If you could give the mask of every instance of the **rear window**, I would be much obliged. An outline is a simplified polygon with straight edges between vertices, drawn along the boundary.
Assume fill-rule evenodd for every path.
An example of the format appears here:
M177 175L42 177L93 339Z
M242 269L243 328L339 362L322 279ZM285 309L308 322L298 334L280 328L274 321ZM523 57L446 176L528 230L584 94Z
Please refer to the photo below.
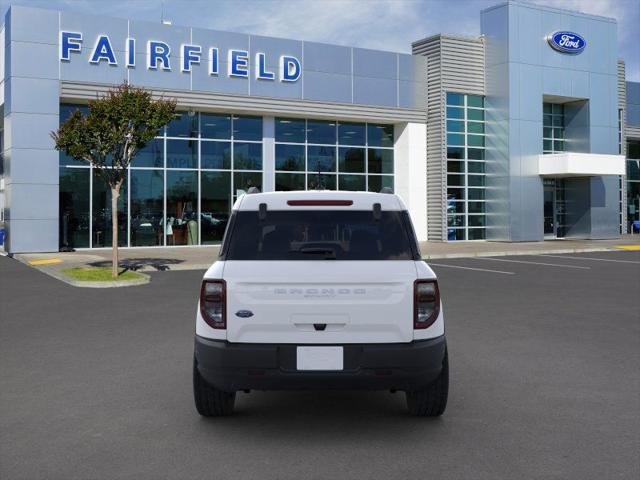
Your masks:
M391 211L382 211L379 219L375 219L372 211L310 211L292 210L290 211L267 211L265 219L260 221L258 211L244 211L236 212L223 246L225 260L412 260L419 257L407 212Z

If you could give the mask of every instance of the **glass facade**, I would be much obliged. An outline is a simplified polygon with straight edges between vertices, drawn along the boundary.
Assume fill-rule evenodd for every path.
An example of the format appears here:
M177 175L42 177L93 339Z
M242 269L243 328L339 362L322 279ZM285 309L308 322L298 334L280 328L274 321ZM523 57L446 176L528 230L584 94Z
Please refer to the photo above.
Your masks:
M390 125L289 118L275 118L275 190L282 191L324 188L332 190L379 191L384 187L394 188L394 126Z
M543 103L543 154L565 152L565 122L564 105L560 104L546 103Z
M481 240L486 238L485 179L485 122L484 97L458 93L448 92L446 96L447 175L447 239L451 241L456 240Z
M191 112L178 112L174 120L140 151L133 161L122 189L118 207L119 227L119 246L159 246L211 244L220 242L226 226L233 201L251 186L262 188L262 118L257 116L244 116ZM111 191L95 170L85 162L73 160L60 152L60 246L73 248L108 247L112 245L112 233ZM64 121L76 109L86 112L87 106L62 104L60 108L60 122Z
M628 140L627 145L627 161L626 159L627 174L626 178L627 182L627 223L628 233L634 232L634 221L638 225L635 230L636 234L640 229L640 201L640 140Z

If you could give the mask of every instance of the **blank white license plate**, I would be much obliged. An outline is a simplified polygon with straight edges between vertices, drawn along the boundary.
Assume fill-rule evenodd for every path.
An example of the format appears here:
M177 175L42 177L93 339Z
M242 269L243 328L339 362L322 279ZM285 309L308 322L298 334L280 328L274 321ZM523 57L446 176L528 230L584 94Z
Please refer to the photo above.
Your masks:
M317 347L299 346L297 349L297 370L332 371L343 370L343 347L339 346Z

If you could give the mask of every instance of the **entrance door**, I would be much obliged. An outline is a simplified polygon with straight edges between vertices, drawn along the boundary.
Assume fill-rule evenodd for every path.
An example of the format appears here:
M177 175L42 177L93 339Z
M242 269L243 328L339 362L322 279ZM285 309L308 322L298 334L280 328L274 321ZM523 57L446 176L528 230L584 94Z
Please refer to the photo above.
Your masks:
M566 207L564 183L564 179L543 179L544 191L543 195L544 209L544 238L564 238L566 231Z

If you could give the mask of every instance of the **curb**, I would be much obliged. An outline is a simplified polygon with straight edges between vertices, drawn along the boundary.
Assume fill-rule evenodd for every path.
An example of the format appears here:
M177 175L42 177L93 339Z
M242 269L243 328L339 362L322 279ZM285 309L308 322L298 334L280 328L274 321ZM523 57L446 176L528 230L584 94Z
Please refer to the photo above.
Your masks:
M611 251L617 251L617 249L610 247L595 247L593 248L580 248L558 249L538 250L534 251L530 250L518 250L506 252L505 251L487 252L477 252L461 253L443 254L423 255L422 258L426 260L434 259L457 258L489 257L504 256L516 256L556 254L589 253Z
M12 257L27 266L56 279L72 286L82 288L113 288L135 286L144 285L150 283L151 277L143 272L136 272L143 276L143 278L138 279L115 281L80 281L70 278L54 269L37 267L18 257Z

